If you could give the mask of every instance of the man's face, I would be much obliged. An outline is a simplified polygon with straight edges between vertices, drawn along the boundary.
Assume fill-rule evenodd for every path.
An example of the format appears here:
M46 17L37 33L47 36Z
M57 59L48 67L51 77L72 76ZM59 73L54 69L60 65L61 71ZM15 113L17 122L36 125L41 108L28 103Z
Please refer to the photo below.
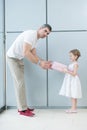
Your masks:
M44 38L48 36L50 32L48 28L46 27L44 28L40 28L39 31L39 38Z

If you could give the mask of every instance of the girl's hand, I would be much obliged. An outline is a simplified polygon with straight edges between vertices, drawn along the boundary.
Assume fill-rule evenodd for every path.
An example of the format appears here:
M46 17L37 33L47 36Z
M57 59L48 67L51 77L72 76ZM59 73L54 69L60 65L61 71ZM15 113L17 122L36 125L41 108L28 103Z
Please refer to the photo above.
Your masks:
M67 67L66 69L65 67L63 70L64 73L67 73L68 71Z

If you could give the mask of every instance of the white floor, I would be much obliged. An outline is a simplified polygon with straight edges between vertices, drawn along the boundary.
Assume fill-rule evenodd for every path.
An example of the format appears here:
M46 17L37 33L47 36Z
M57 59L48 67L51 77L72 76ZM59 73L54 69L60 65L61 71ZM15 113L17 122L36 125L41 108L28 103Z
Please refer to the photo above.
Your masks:
M57 109L37 109L34 111L36 115L33 117L28 117L22 116L18 114L16 109L10 109L0 114L0 130L8 130L6 129L11 130L87 130L87 109L79 109L77 114L66 114L64 110L62 108L61 110Z

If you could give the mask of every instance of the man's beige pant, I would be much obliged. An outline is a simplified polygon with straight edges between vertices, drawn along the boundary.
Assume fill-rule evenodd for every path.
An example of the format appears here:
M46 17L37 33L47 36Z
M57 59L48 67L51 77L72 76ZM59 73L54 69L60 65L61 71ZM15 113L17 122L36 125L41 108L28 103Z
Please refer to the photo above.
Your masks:
M12 75L14 81L15 93L16 93L17 107L19 110L26 110L27 108L26 95L25 88L24 73L24 65L23 61L18 59L7 57L7 61Z

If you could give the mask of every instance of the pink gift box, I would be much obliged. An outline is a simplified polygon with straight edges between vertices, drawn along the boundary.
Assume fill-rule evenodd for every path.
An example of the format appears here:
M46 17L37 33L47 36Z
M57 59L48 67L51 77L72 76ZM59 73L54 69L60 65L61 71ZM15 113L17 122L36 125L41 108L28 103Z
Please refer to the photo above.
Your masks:
M61 72L63 72L64 68L67 68L67 65L57 62L53 62L52 65L52 67L51 68L55 70L57 70Z

